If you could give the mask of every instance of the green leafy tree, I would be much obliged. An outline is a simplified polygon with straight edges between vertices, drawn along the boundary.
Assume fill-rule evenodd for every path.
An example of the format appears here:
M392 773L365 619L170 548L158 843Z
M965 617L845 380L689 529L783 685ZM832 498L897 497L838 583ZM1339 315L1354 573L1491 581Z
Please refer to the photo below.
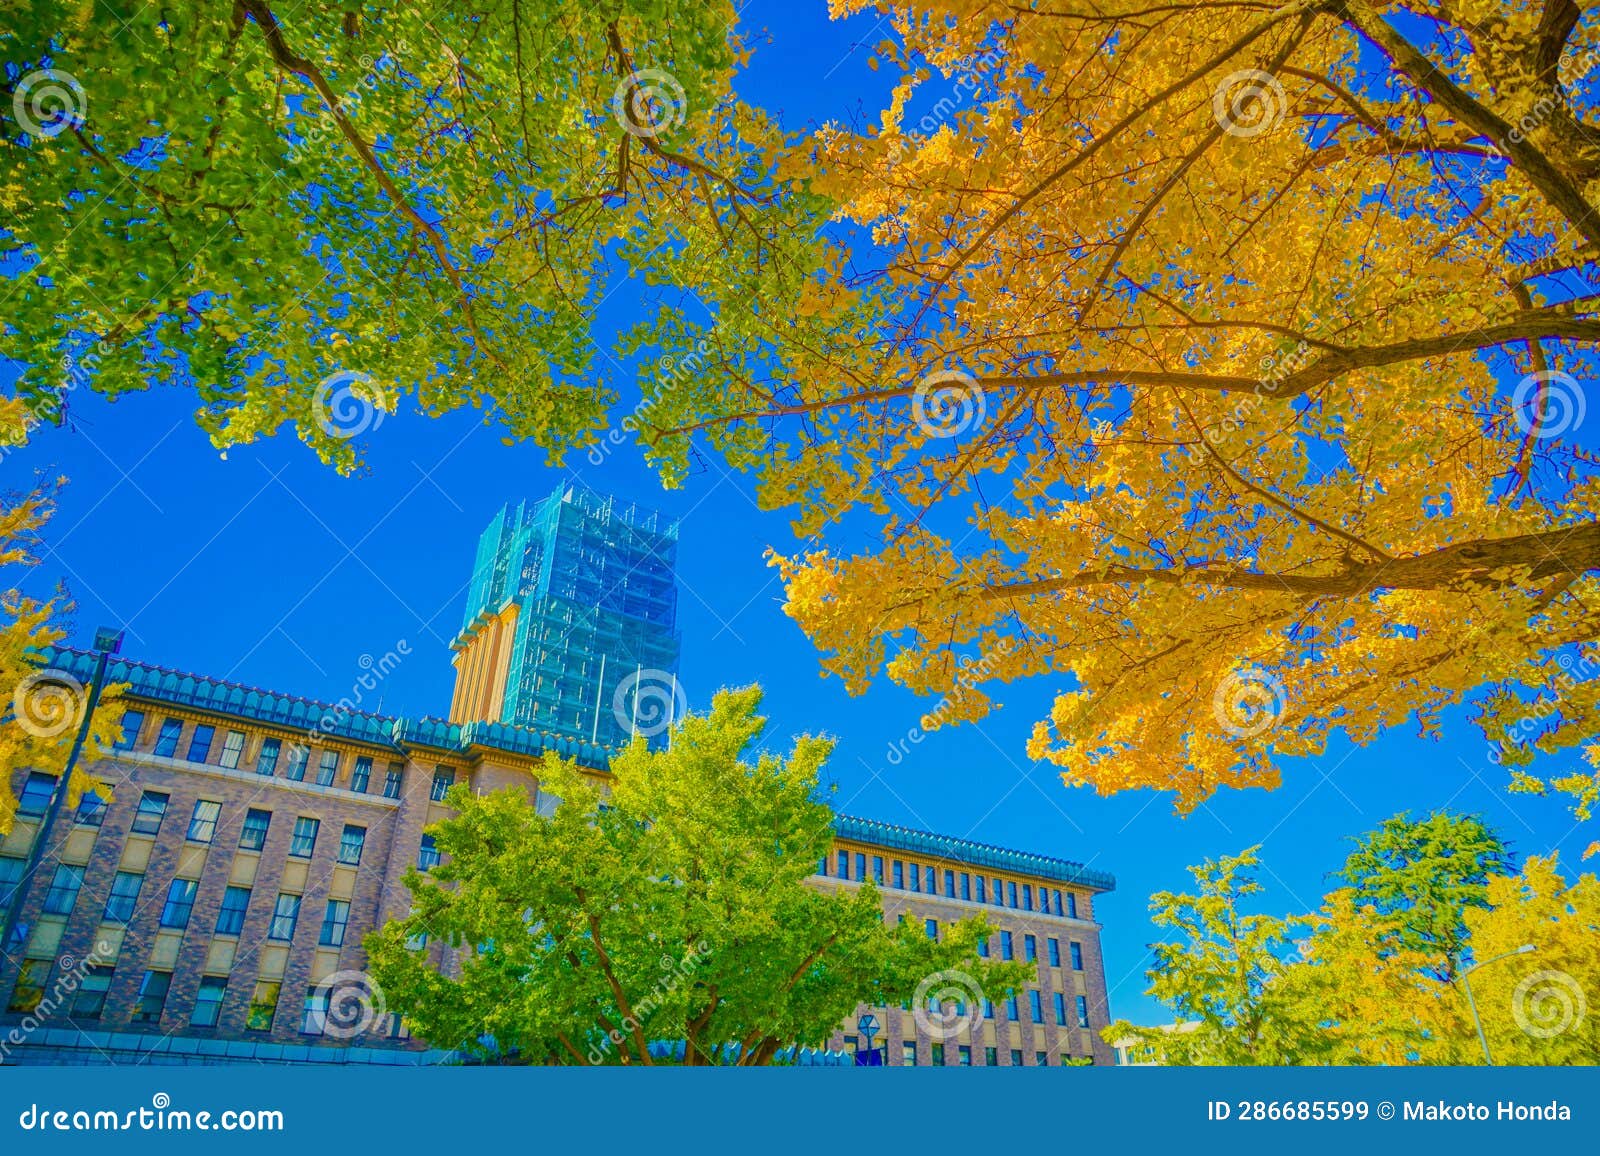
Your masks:
M908 1002L925 982L942 993L967 983L971 996L1023 983L1022 967L978 960L977 943L992 932L980 918L945 926L935 942L917 919L886 926L877 889L818 885L814 870L832 843L832 812L819 797L818 776L832 743L802 736L785 758L754 748L765 726L759 688L719 692L708 715L689 717L674 729L670 750L652 751L638 741L613 761L611 776L600 782L553 755L546 758L539 786L562 800L550 815L541 815L518 788L478 796L459 786L448 798L459 814L433 828L445 861L429 873L410 875L414 914L369 936L372 974L415 1032L437 1044L556 1064L651 1063L650 1041L684 1040L686 1064L769 1064L781 1047L822 1041L859 1006ZM450 959L421 945L421 936L455 950Z
M1337 877L1353 889L1352 906L1373 908L1373 929L1379 950L1401 950L1425 955L1438 978L1450 981L1467 942L1466 911L1489 907L1488 884L1495 877L1514 873L1512 858L1498 834L1478 817L1439 811L1415 821L1404 813L1385 820L1378 829L1359 838Z
M631 270L649 266L643 282L737 303L758 283L776 307L802 291L801 238L816 234L817 200L779 192L766 157L782 140L772 121L732 98L731 77L747 53L730 0L476 0L460 4L289 5L266 0L190 6L69 6L0 0L0 253L19 270L0 332L0 354L29 366L20 388L35 421L62 420L71 391L83 385L113 395L162 383L196 389L200 422L221 449L291 426L325 459L346 470L359 460L354 439L408 397L429 414L476 406L508 433L560 452L595 440L614 398L588 332L594 309ZM626 339L676 348L684 307L706 312L687 296L670 300ZM761 326L744 307L723 332L733 350Z
M1171 1065L1283 1064L1296 1062L1306 1036L1317 1031L1317 1017L1307 1019L1300 1008L1279 998L1274 984L1283 974L1294 951L1293 936L1308 920L1245 913L1243 906L1263 889L1254 877L1259 847L1252 847L1233 857L1225 856L1190 869L1199 890L1194 893L1159 892L1150 898L1153 922L1178 934L1178 940L1155 944L1148 992L1173 1010L1178 1030L1138 1027L1122 1020L1104 1029L1103 1038L1113 1042L1133 1041Z

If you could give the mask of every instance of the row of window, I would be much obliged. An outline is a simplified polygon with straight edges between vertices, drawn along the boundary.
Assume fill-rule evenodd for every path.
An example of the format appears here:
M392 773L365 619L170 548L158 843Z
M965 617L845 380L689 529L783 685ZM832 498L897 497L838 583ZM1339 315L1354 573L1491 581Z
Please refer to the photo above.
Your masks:
M73 994L69 1015L78 1022L100 1019L114 973L114 965L87 966ZM133 1023L157 1024L163 1015L174 973L164 970L146 970L141 979L137 999L130 1017ZM217 1026L228 985L227 976L202 976L190 1013L189 1026L205 1028ZM30 1013L42 999L52 960L26 960L23 966L8 1009L13 1012ZM247 1011L245 1027L248 1032L271 1032L282 990L282 981L257 979ZM314 984L306 990L299 1031L304 1035L319 1036L325 1033L330 991Z
M918 1066L918 1046L916 1042L907 1040L901 1044L901 1065L906 1066ZM954 1054L955 1066L974 1066L974 1048L970 1045L956 1045ZM931 1066L947 1066L947 1049L943 1043L933 1043L931 1047ZM982 1066L999 1066L999 1050L995 1047L985 1047L982 1051ZM1008 1049L1010 1066L1026 1066L1022 1049ZM1045 1051L1034 1051L1033 1056L1033 1066L1049 1066L1049 1054ZM1058 1066L1067 1066L1073 1062L1070 1052L1058 1053ZM854 1050L858 1045L857 1036L845 1036L845 1044Z
M895 889L978 902L1030 912L1035 910L1035 888L1030 884L948 869L942 871L942 894L940 888L941 875L938 867L891 859L888 863L890 886ZM1077 897L1073 892L1039 886L1037 890L1039 912L1077 919ZM869 857L865 853L837 850L833 878L863 882L868 878ZM873 854L870 858L871 880L881 887L885 884L885 857ZM818 875L829 876L829 860L825 857L820 861Z
M998 934L1000 959L1008 961L1015 959L1013 932L1002 931ZM1048 964L1053 967L1060 967L1062 963L1060 941L1053 937L1046 939ZM1083 971L1083 957L1081 943L1069 940L1068 949L1071 970ZM1032 962L1038 960L1037 939L1034 934L1023 934L1023 959ZM990 941L986 939L978 944L980 957L988 958L990 954Z
M335 749L323 749L317 752L304 743L287 743L275 736L263 737L253 770L260 775L275 776L281 764L286 780L306 782L313 752L318 758L313 782L324 787L335 785L344 755ZM194 725L183 757L189 762L209 764L217 739L217 728L208 724ZM179 717L163 717L150 752L160 757L177 758L184 722ZM217 765L227 769L240 769L246 745L246 731L227 730L217 751ZM133 750L147 718L144 711L131 709L124 712L118 750ZM368 755L354 758L347 789L357 793L369 793L374 771L374 759ZM403 789L405 766L400 762L390 762L385 770L381 793L385 798L398 799ZM438 802L455 782L455 769L441 765L435 769L429 797Z

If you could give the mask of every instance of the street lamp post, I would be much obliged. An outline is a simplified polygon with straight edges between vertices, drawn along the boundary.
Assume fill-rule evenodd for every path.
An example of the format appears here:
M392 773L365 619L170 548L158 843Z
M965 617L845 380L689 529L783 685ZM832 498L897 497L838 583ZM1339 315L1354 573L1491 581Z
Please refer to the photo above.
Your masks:
M81 720L64 768L56 781L40 827L35 835L23 873L16 883L7 906L3 927L0 931L0 958L8 954L17 925L25 892L38 868L53 829L68 793L68 785L92 725L93 717L104 682L109 657L120 650L123 633L105 628L96 631L95 643L98 659L85 703Z
M1485 1060L1486 1065L1492 1066L1493 1062L1482 1023L1478 1013L1472 992L1469 977L1471 972L1500 960L1519 955L1530 953L1536 950L1536 945L1526 944L1516 949L1473 964L1468 967L1460 967L1461 959L1457 956L1458 973L1465 991Z

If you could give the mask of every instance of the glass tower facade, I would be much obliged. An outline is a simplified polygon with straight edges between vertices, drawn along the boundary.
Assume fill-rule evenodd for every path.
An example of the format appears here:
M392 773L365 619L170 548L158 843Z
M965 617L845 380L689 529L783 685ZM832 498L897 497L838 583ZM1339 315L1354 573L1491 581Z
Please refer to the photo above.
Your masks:
M682 715L686 703L677 679L679 649L674 572L678 525L656 513L568 482L541 501L503 508L480 537L463 627L453 644L457 674L451 720L507 722L613 747L623 745L636 733L660 742L672 720Z

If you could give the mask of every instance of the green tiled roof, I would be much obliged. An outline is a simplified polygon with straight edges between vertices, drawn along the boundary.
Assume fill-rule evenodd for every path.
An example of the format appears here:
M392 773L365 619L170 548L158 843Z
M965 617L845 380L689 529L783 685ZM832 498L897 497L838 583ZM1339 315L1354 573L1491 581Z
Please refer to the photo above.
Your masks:
M834 828L840 838L944 860L1063 882L1102 891L1115 890L1115 878L1110 873L1090 868L1073 861L1004 848L955 837L940 835L869 819L841 815L836 818Z

